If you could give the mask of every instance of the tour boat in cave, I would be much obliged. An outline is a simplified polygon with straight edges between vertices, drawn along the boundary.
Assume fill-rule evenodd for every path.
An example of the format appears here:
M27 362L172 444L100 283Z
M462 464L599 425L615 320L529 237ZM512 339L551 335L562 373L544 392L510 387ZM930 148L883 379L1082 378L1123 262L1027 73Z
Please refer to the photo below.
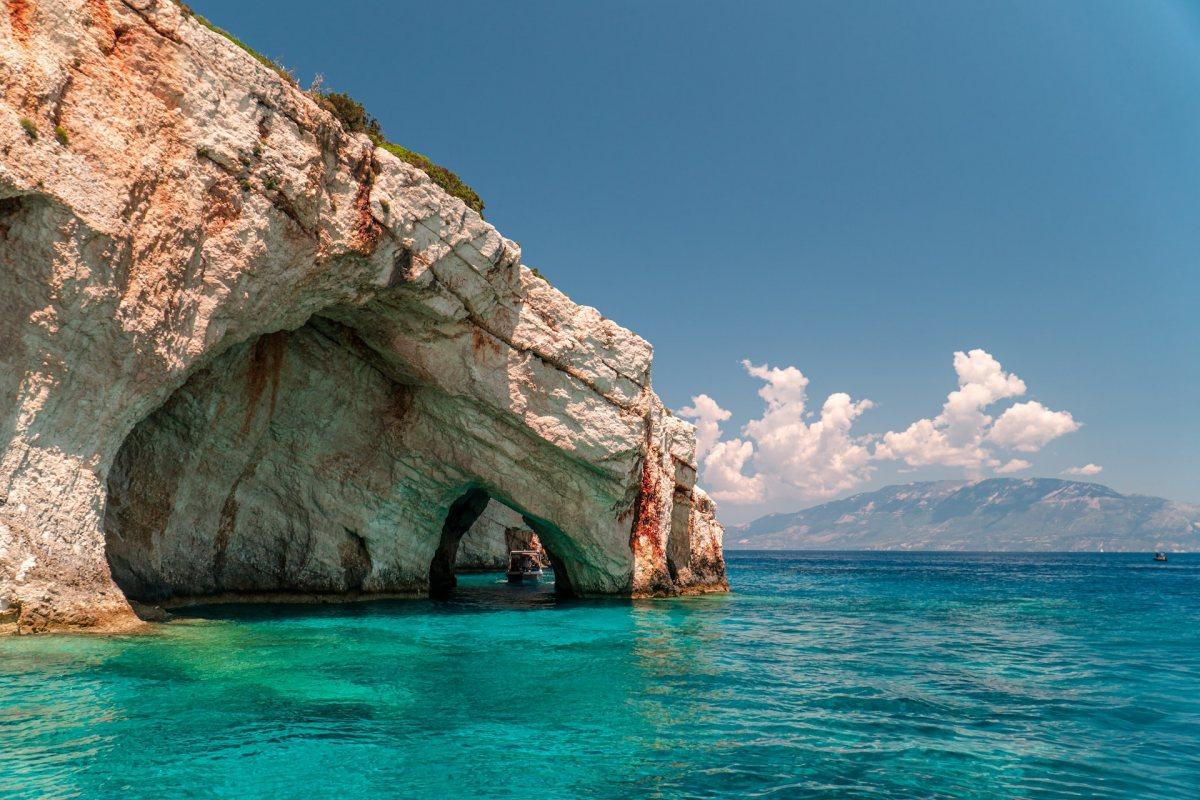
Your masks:
M507 572L507 578L510 583L537 582L542 575L542 567L538 552L531 550L515 550L510 552L509 564Z

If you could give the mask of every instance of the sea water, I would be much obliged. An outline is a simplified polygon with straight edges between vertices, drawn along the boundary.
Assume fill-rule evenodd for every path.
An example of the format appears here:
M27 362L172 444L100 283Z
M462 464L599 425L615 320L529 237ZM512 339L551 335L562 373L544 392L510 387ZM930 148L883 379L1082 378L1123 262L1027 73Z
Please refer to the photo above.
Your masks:
M1145 555L1062 555L730 553L733 594L662 601L557 601L547 587L511 587L494 575L464 577L454 599L300 607L200 607L147 635L23 637L0 640L0 798L579 798L709 797L1200 798L1200 556L1176 556L1159 565Z

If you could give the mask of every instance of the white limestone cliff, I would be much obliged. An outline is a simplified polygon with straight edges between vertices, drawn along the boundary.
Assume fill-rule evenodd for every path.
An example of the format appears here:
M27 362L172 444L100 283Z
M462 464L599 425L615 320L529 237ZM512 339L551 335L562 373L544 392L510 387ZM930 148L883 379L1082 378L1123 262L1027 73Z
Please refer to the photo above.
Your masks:
M24 632L58 628L123 629L138 624L128 600L254 595L353 596L421 594L445 588L459 539L491 498L517 510L546 546L565 590L578 594L665 595L726 589L720 532L710 501L695 487L694 430L667 412L650 386L651 348L644 340L563 295L520 264L520 248L418 170L343 127L305 94L166 0L5 0L0 18L0 498L0 617Z

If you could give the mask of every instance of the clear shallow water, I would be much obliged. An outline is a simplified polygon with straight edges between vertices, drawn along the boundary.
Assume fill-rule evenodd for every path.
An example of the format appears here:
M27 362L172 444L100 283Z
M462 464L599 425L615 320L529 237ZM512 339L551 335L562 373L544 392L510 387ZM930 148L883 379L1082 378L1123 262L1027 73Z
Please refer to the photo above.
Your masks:
M1195 798L1200 784L1200 556L1176 556L1159 566L1144 555L729 554L735 595L648 602L556 602L547 588L512 588L490 576L467 576L456 600L317 607L212 607L144 636L0 639L0 798L241 798L518 797L559 798L724 797Z

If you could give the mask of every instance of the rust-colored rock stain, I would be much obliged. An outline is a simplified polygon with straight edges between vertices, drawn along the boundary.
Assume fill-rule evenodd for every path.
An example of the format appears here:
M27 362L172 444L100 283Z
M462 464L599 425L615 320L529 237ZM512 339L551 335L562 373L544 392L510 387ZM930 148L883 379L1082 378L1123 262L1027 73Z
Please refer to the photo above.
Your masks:
M477 326L471 327L471 343L473 352L479 354L500 355L503 351L501 344L495 337Z
M204 220L205 233L211 236L215 235L231 223L237 220L241 213L242 205L240 194L236 185L229 178L223 178L213 182L205 194L205 206L206 212Z
M263 394L269 382L271 388L268 412L268 420L274 416L280 377L288 334L285 330L262 336L255 342L247 373L247 405L241 431L243 435L248 433L255 418Z
M88 11L91 25L98 28L104 39L111 41L114 32L111 12L105 0L87 0L86 4Z
M648 450L643 460L639 490L634 507L634 520L631 532L630 544L636 556L645 556L653 558L662 554L662 549L657 537L658 523L661 513L661 504L658 491L657 471L658 449L653 447Z
M364 255L369 255L373 253L378 244L383 232L381 226L375 219L371 211L370 200L371 191L374 183L375 167L373 155L369 153L355 166L354 175L359 185L354 204L356 216L356 223L352 246L354 250Z
M6 0L6 5L11 27L15 40L23 46L27 45L31 37L34 14L34 5L32 0Z

